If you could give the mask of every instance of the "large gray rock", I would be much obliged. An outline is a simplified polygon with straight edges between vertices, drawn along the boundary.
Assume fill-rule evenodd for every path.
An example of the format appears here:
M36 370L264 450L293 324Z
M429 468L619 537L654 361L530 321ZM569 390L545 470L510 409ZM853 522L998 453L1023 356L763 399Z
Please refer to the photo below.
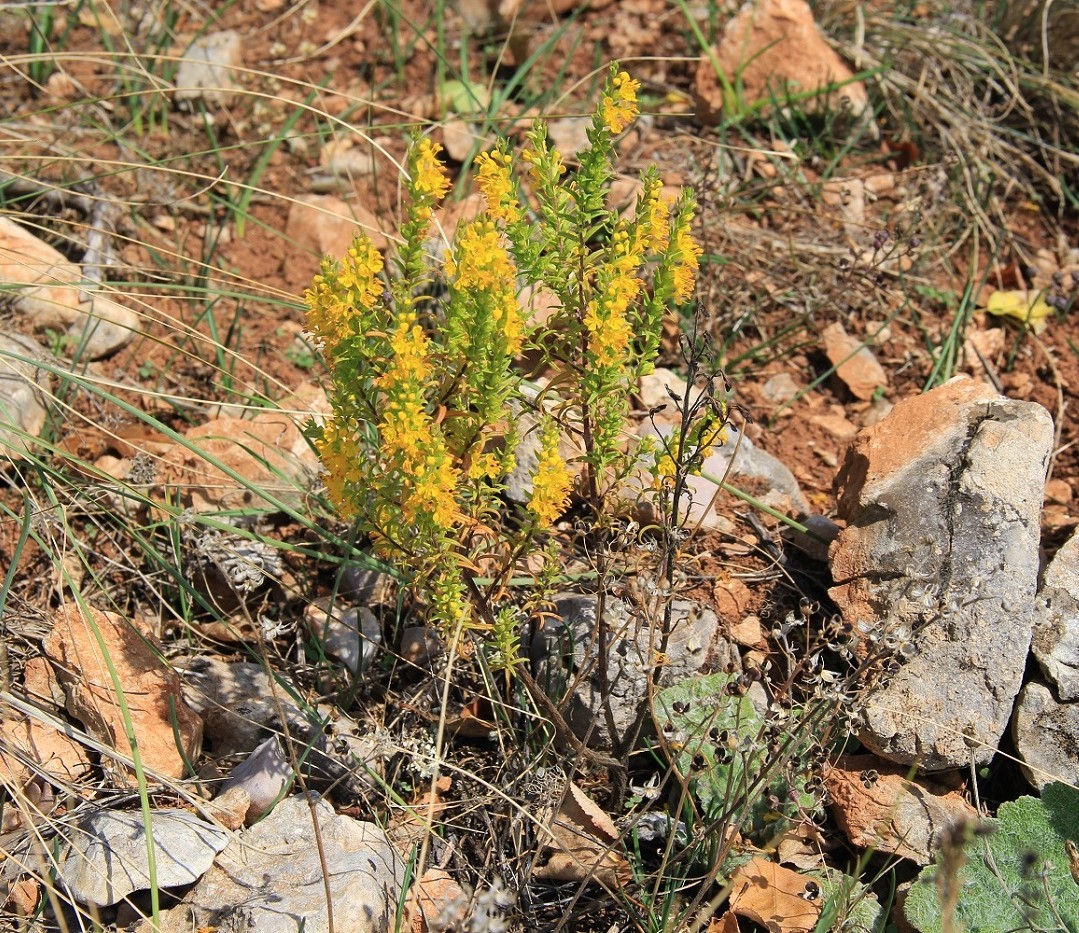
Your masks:
M1060 781L1076 786L1079 782L1079 703L1060 703L1046 684L1036 680L1025 684L1017 703L1012 725L1012 734L1022 763L1022 770L1029 781L1039 791L1053 781Z
M594 595L562 594L554 598L555 618L547 618L530 643L530 659L536 680L557 703L567 696L564 713L567 723L577 736L595 748L611 750L634 738L639 718L648 716L645 708L651 671L659 669L658 686L671 685L703 669L723 669L728 663L740 668L738 650L718 635L718 618L710 608L682 599L674 601L671 635L664 642L656 619L643 619L622 600L612 597L606 599L605 616L608 628L606 683L600 663L596 619L596 599Z
M906 660L896 674L875 684L864 712L860 740L883 758L932 770L969 766L971 753L980 764L992 758L1019 691L1030 641L1038 568L1039 521L1045 472L1053 440L1052 420L1042 406L999 397L985 385L955 379L934 391L898 403L886 419L859 434L849 449L838 478L840 516L848 523L831 548L832 594L847 621L861 629L907 642Z
M142 813L137 811L112 812L103 810L91 814L69 835L71 842L60 870L61 881L74 899L84 904L105 907L116 903L130 894L150 887L147 840ZM214 859L228 844L228 833L186 811L164 810L151 813L152 836L155 849L156 882L159 888L171 888L190 884L200 878L210 867Z
M1035 605L1032 650L1046 677L1054 686L1060 701L1073 701L1079 699L1079 535L1073 535L1059 550L1046 569Z
M284 801L262 822L238 833L200 882L170 914L181 915L187 930L212 927L223 933L319 933L328 931L327 895L319 852L313 841L312 811L306 798L294 797ZM405 872L405 864L381 827L337 814L327 802L318 798L315 806L329 878L335 933L384 933L392 928ZM178 929L168 923L165 929Z

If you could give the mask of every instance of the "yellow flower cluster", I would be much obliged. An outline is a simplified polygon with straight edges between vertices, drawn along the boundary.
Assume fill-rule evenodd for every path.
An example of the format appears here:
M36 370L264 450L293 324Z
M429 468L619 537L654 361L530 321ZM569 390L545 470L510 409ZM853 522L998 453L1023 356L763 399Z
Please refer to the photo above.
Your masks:
M584 320L589 332L589 347L599 367L607 367L623 363L632 333L627 314L630 305L641 291L642 282L635 274L643 260L644 236L631 237L625 226L620 225L613 237L611 247L613 255L603 277L600 294L588 304Z
M329 497L345 520L355 517L356 510L350 488L362 479L361 466L363 456L357 437L356 426L336 415L328 420L323 427L321 436L316 442L316 447L326 472L324 481Z
M383 267L383 258L366 235L359 234L338 268L328 261L324 262L321 274L317 275L305 295L308 327L322 342L328 364L333 368L335 351L342 342L357 333L357 322L379 302L383 290L379 276Z
M449 190L450 182L444 166L438 158L443 146L427 138L422 138L414 145L411 151L410 166L412 191L421 198L436 202L441 200Z
M670 449L656 452L654 474L657 481L664 477L674 477L676 470L676 463L686 457L691 458L689 473L700 475L704 463L714 452L715 446L725 444L727 439L725 427L726 421L726 406L722 405L720 413L708 412L694 426L685 439L685 450L681 449L678 436L673 437L669 445Z
M690 233L689 226L692 215L688 214L683 223L678 226L674 234L674 243L679 259L673 270L674 284L674 300L679 303L684 303L692 296L695 285L696 275L699 265L699 258L702 252L701 248L695 241Z
M456 492L459 475L443 445L436 444L430 446L426 455L408 465L411 488L406 490L402 511L406 520L410 522L428 519L441 529L451 529L460 516L456 503Z
M375 383L381 387L388 389L399 384L410 383L422 383L431 377L432 370L428 355L428 339L422 327L418 324L415 312L407 312L400 315L395 329L390 339L390 348L393 354L393 365Z
M568 505L572 482L567 466L559 451L559 429L552 419L545 427L542 436L537 468L533 478L533 490L528 507L541 526L549 526L564 513Z
M600 112L603 123L612 134L619 134L634 120L638 113L636 92L640 87L640 82L631 78L628 73L621 71L611 81L609 93L603 95Z
M670 202L662 197L657 183L653 190L649 192L641 213L645 240L645 248L649 251L657 253L665 250L668 244L670 235Z
M496 150L490 153L483 153L476 160L476 182L487 203L487 212L491 219L497 221L501 220L507 223L514 223L521 219L521 212L509 170L513 160L508 153Z
M514 355L519 351L523 338L523 323L516 294L516 266L505 245L503 235L492 221L481 219L462 226L455 239L455 248L445 263L446 273L458 291L472 289L488 293L492 297L494 318L506 343L508 355Z

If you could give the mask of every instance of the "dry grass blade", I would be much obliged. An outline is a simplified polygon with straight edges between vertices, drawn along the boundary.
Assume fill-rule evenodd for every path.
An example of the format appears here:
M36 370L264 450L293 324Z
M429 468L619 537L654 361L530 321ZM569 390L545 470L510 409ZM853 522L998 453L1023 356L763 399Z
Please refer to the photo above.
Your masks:
M959 172L965 207L988 243L996 247L1005 222L1003 199L1016 192L1028 197L1045 190L1060 205L1069 197L1062 180L1079 166L1075 142L1079 135L1079 94L1065 76L1051 77L1046 71L1014 55L1002 39L972 11L927 16L911 23L891 13L866 16L858 41L844 50L860 67L878 70L878 84L891 122L916 139L931 139L943 149L943 161Z

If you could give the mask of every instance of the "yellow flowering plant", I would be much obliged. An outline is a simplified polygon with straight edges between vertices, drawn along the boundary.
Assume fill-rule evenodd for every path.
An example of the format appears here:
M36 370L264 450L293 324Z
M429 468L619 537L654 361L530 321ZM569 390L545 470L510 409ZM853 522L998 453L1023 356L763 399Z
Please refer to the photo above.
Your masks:
M330 418L309 430L326 470L326 492L343 517L355 520L382 557L398 568L444 631L484 630L491 657L506 668L515 664L519 620L510 609L491 610L507 577L518 574L532 546L569 508L576 472L583 506L598 523L612 510L610 492L637 461L625 441L630 398L638 379L654 367L664 312L692 294L700 250L689 232L696 204L688 191L668 199L655 168L643 173L635 209L625 217L609 205L614 139L636 119L638 82L612 65L573 172L537 120L517 156L506 141L476 159L473 177L487 204L483 214L459 225L443 261L433 261L427 244L433 211L451 184L436 143L417 137L410 148L404 187L409 202L396 255L389 263L362 233L341 260L327 260L306 294L309 328L319 341L333 379ZM514 521L507 520L501 493L515 462L523 413L537 426L538 449L530 502ZM518 296L524 286L549 294L554 311L543 323L526 318ZM504 569L483 592L478 588L478 564L500 554ZM522 380L540 373L553 375L538 396ZM560 439L573 438L582 455L568 463ZM540 360L537 370L523 374L517 360Z

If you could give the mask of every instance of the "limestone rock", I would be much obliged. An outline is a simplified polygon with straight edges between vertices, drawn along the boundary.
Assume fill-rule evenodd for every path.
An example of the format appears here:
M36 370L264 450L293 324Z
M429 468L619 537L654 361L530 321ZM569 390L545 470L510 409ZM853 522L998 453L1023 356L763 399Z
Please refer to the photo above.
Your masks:
M366 607L343 608L336 604L329 613L322 607L313 603L306 607L304 618L311 633L327 657L340 663L351 672L354 677L367 671L376 658L381 642L381 628L373 612Z
M281 802L267 818L238 834L209 871L172 913L187 925L166 925L165 929L214 928L223 933L293 933L302 926L306 933L328 932L325 882L318 849L312 844L312 819L317 817L328 870L336 933L383 933L394 928L394 917L405 875L405 864L383 830L376 824L338 815L325 800L315 800L314 814L304 797L293 797Z
M294 779L294 770L286 754L279 735L272 735L262 743L242 762L235 767L227 780L221 787L217 800L227 800L236 796L246 803L241 821L250 826L272 808L281 798Z
M1045 571L1042 584L1035 603L1032 650L1046 678L1052 683L1060 700L1067 702L1079 700L1079 533L1074 535L1060 548Z
M370 210L358 203L346 201L333 195L308 194L299 196L291 203L286 226L286 237L294 247L335 259L343 257L357 234L362 232L370 237L376 248L383 249L388 245L379 220Z
M791 401L804 387L797 382L789 372L781 372L770 377L761 388L761 394L764 400L775 405L782 405Z
M564 157L571 159L590 145L587 134L591 126L591 119L587 117L563 117L549 120L548 131L551 140Z
M32 439L40 435L44 427L47 415L46 403L51 379L47 371L34 364L34 360L45 360L48 356L47 351L30 338L16 333L0 332L0 459L22 459L33 444Z
M681 407L688 387L686 381L678 374L666 367L656 367L653 371L640 377L638 391L642 408L648 412L656 412L653 416L657 422L675 423L679 420ZM697 404L705 390L703 386L695 389L690 398L690 406Z
M65 835L71 841L60 871L60 879L74 899L82 903L102 907L113 905L135 891L148 890L151 884L148 861L148 848L142 812L97 810L81 821L76 829ZM151 813L152 836L155 852L157 885L164 889L188 885L198 880L210 867L215 857L229 842L229 834L185 810L162 810Z
M152 636L118 614L69 604L59 608L54 626L44 643L44 653L56 669L67 698L67 712L81 722L90 735L126 756L131 755L118 688L122 689L123 697L144 767L170 778L183 778L187 763L198 758L202 739L202 718L183 701L179 678L151 645Z
M666 656L660 668L659 683L663 687L698 672L707 664L716 668L740 663L737 650L718 635L718 619L711 609L686 600L675 600L671 635L663 646L653 620L639 619L622 599L607 598L605 616L609 632L607 671L608 689L604 689L596 636L596 598L590 595L564 594L554 597L555 617L546 621L529 646L530 659L536 679L556 701L571 693L565 712L567 722L577 736L596 748L611 749L632 735L639 716L643 715L648 681L660 651ZM568 669L558 659L569 659Z
M849 448L838 477L839 517L848 523L831 547L832 595L846 620L859 629L884 634L907 646L900 670L874 687L863 715L862 742L883 758L932 770L969 766L972 746L976 762L990 761L1008 721L1021 681L1031 637L1033 604L1037 580L1041 492L1053 437L1052 419L1040 405L1001 398L988 387L960 378L923 395L899 402L885 420L861 432Z
M0 217L0 284L6 293L14 293L14 305L17 311L34 320L35 327L66 331L66 320L77 312L80 300L77 287L82 277L78 265L19 225L6 217Z
M207 34L196 39L184 53L177 70L175 82L175 97L177 102L190 107L200 98L211 107L228 106L236 90L235 69L243 65L243 42L241 34L234 30L224 30Z
M78 312L68 324L66 332L72 343L75 358L97 360L108 356L127 344L140 330L140 319L136 312L96 290L85 290L81 294Z
M1033 680L1024 686L1016 705L1012 726L1012 733L1022 764L1023 773L1039 792L1047 785L1055 781L1061 781L1074 786L1079 783L1079 702L1059 702L1048 685L1038 680Z
M446 120L442 127L442 140L447 156L455 162L464 162L472 151L480 137L479 128L460 118Z
M12 717L0 723L0 781L10 788L23 788L28 782L38 779L66 784L76 784L85 778L91 767L85 748L77 741L47 722L47 717L36 718L28 716L24 719ZM40 656L27 660L24 671L24 693L28 701L54 717L60 714L54 699L64 700L62 691L47 660Z
M188 430L183 442L147 442L144 459L151 473L143 484L147 495L153 501L166 501L199 512L230 511L276 511L281 507L298 508L321 465L301 429L308 410L317 418L322 413L316 400L296 400L296 409L264 409L251 418L222 416ZM102 457L95 465L120 480L131 481L140 457L121 458Z
M846 107L853 116L860 116L868 106L868 95L863 82L853 80L853 72L829 46L815 23L809 3L804 0L749 0L729 22L713 52L728 81L740 84L745 105L775 99L782 103L790 96L799 96L822 88L842 84L826 94L827 107L835 111ZM723 106L722 85L716 76L711 56L705 53L698 64L695 85L698 118L705 126L719 123ZM798 102L799 107L809 111L821 108L822 97L809 97Z

